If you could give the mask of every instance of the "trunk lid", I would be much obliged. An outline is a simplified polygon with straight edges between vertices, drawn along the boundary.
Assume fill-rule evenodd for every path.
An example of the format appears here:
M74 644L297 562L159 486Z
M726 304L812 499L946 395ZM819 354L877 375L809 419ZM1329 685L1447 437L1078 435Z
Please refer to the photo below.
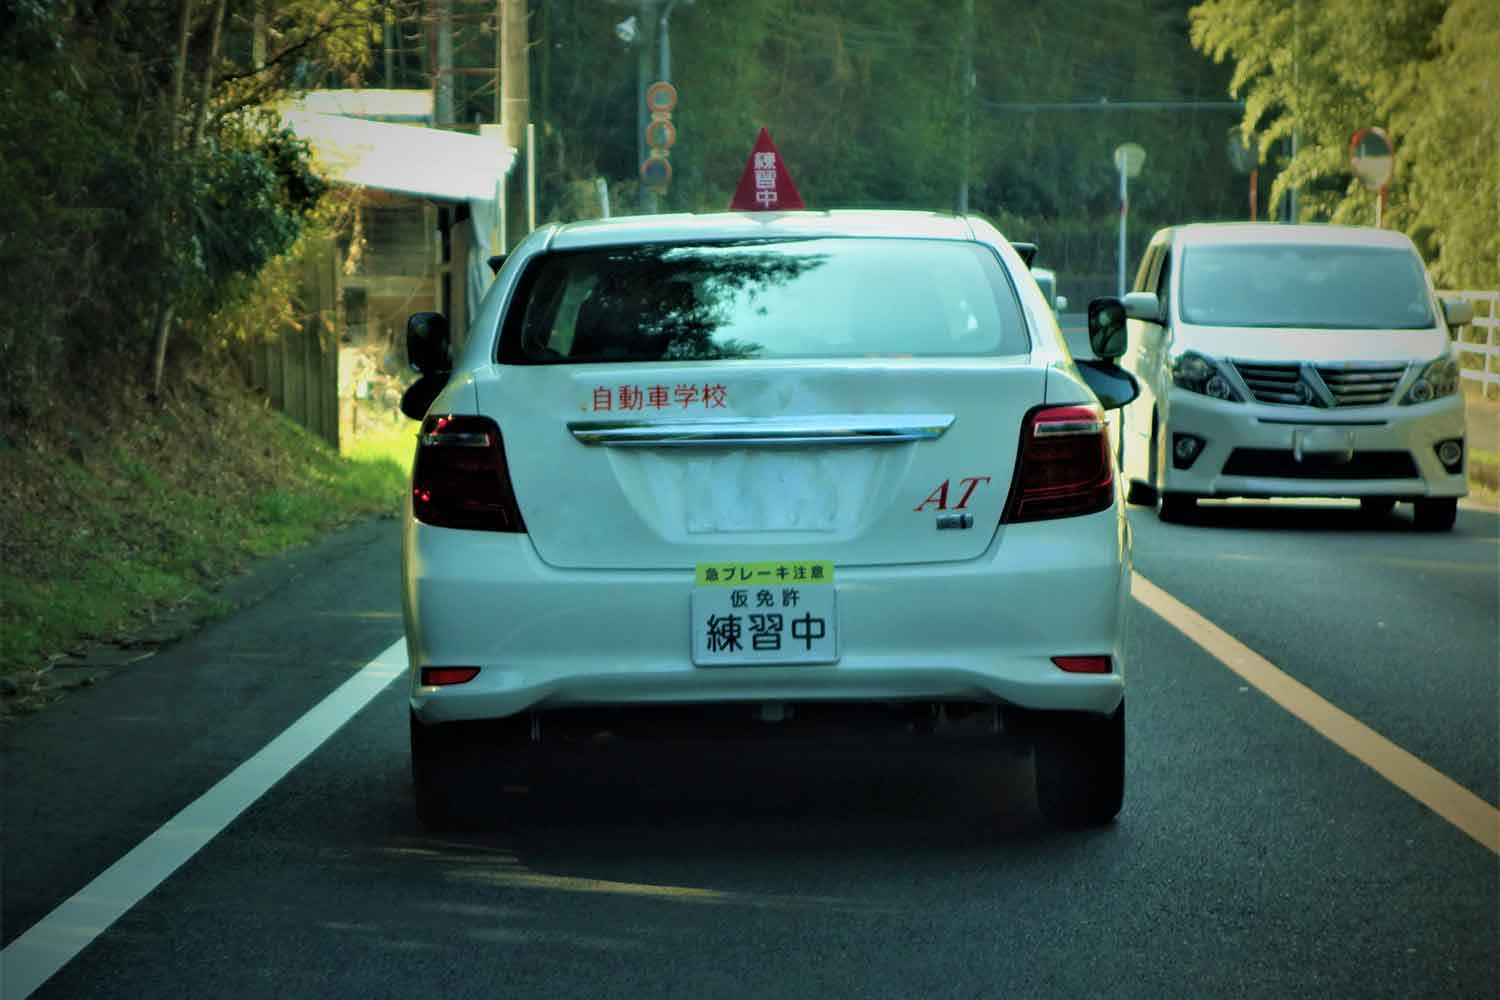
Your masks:
M785 360L518 366L492 365L474 379L480 411L496 419L503 434L515 492L535 548L544 561L558 568L683 569L714 560L818 559L844 565L911 564L973 559L987 550L1010 490L1024 414L1044 400L1044 371L1023 358Z

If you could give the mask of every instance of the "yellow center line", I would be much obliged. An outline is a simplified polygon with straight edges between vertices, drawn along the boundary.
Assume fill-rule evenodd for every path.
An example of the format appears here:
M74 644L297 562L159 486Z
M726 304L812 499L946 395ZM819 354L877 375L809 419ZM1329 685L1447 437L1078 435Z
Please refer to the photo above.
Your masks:
M1136 573L1132 582L1132 596L1279 705L1492 852L1500 856L1500 810L1312 691L1189 607Z

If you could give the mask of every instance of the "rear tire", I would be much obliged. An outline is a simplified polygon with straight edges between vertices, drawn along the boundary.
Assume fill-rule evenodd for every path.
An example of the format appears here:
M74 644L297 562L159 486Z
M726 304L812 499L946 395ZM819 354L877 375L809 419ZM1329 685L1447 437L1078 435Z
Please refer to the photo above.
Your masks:
M1157 495L1155 488L1146 483L1139 480L1130 480L1128 486L1126 500L1129 505L1144 506L1152 506L1156 503Z
M1112 715L1104 718L1081 714L1061 714L1045 719L1035 741L1036 794L1041 813L1052 824L1067 828L1086 828L1107 825L1116 817L1123 805L1125 760L1125 708L1123 702Z
M413 712L410 717L410 746L413 788L417 815L424 827L434 833L456 828L465 814L465 758L463 742L449 725L421 724Z
M1370 519L1379 519L1384 518L1390 514L1394 508L1397 501L1394 497L1375 496L1360 498L1360 507L1362 515Z
M1193 495L1180 493L1162 493L1159 498L1157 513L1161 521L1171 523L1187 523L1193 520L1196 513L1197 498Z
M1443 499L1417 500L1414 504L1415 514L1415 524L1418 530L1435 532L1450 531L1456 522L1457 498L1445 498Z

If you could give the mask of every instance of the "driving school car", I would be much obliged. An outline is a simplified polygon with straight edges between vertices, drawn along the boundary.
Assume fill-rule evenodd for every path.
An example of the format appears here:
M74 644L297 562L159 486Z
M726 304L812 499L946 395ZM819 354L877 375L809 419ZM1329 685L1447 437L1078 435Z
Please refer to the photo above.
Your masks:
M1024 261L995 229L979 219L906 212L794 212L633 218L549 226L530 234L505 261L454 359L442 316L418 313L408 325L408 356L423 374L403 406L422 419L404 528L403 599L411 671L411 749L417 804L425 823L447 825L485 788L473 780L479 745L519 755L635 718L649 734L686 722L713 733L823 723L971 734L1034 746L1040 809L1059 824L1105 824L1121 809L1124 774L1124 665L1121 649L1131 548L1098 393L1118 407L1135 394L1130 378L1108 360L1075 363ZM1107 359L1123 351L1124 309L1112 299L1096 317L1096 352Z

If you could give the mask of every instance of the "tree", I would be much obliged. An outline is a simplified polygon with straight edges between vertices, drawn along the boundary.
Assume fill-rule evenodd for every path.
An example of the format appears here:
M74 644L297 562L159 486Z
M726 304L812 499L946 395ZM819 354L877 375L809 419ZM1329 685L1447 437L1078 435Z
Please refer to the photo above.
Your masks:
M297 87L358 69L369 57L368 37L379 20L373 0L341 4L328 0L120 0L114 3L24 3L9 6L0 19L0 234L0 305L14 321L0 330L7 365L0 369L0 407L9 417L25 417L36 389L66 365L81 371L143 371L154 390L160 388L171 330L201 330L205 318L246 287L242 280L289 247L321 191L302 149L267 105Z
M1374 199L1350 174L1346 153L1352 134L1364 125L1386 126L1396 146L1397 170L1390 187L1386 225L1406 231L1423 245L1441 282L1494 284L1500 280L1500 167L1500 131L1493 109L1500 96L1494 53L1500 34L1500 7L1484 0L1337 0L1208 0L1191 10L1193 43L1216 60L1235 63L1230 92L1246 97L1243 131L1260 135L1262 150L1296 139L1297 149L1272 187L1274 200L1296 185L1301 194L1300 218L1367 224L1374 222Z

